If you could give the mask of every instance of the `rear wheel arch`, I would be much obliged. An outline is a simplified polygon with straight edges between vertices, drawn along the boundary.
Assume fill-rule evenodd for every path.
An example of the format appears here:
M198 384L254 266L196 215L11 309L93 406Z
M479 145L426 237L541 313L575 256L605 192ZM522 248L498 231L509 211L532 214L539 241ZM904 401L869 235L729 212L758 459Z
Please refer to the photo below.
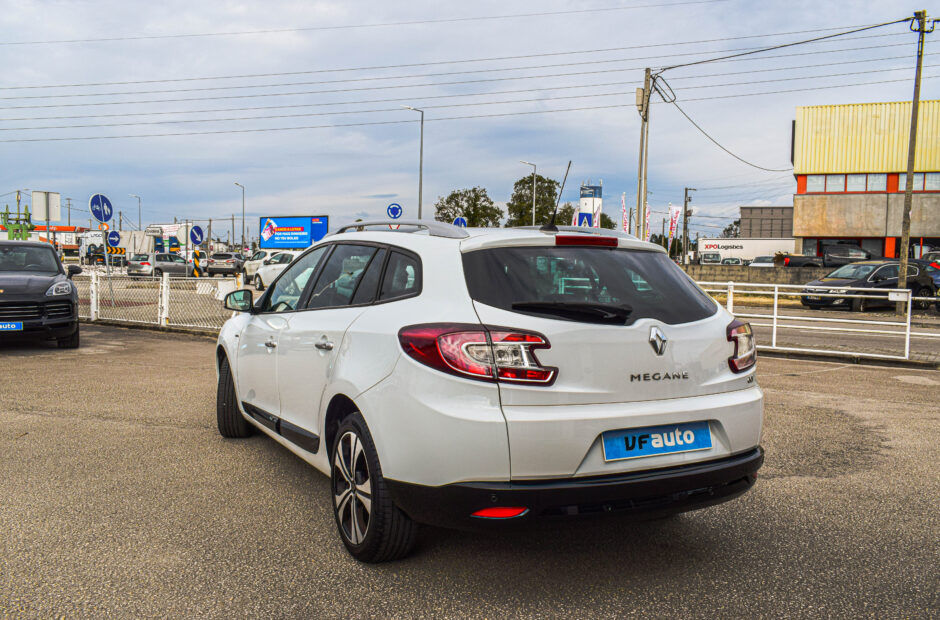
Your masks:
M339 393L332 397L326 411L323 430L324 434L323 439L323 444L327 455L331 454L333 444L340 425L347 416L359 410L358 406L347 395Z

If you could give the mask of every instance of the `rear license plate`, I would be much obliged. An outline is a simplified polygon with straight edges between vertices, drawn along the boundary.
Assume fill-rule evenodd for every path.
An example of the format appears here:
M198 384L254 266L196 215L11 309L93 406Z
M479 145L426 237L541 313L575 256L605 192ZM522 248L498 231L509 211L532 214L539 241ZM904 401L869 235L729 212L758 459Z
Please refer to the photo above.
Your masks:
M0 322L0 331L23 331L23 322Z
M821 298L820 296L812 295L808 295L806 298L809 300L820 300Z
M602 434L602 441L605 462L676 453L711 449L712 444L709 426L706 421L690 423L609 431Z

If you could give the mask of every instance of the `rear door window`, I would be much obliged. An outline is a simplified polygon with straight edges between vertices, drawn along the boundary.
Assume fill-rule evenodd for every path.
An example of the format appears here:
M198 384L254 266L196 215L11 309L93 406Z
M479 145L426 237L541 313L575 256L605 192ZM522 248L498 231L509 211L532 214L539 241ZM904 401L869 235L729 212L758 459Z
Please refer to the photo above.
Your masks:
M376 252L369 264L359 283L351 303L354 305L371 303L375 298L379 281L381 277L387 251L383 248Z
M484 249L466 253L463 257L465 275L470 295L475 301L509 311L572 321L629 324L643 318L656 319L668 324L688 323L712 316L717 310L717 304L692 282L690 278L663 253L590 247L559 247L551 246Z
M401 298L418 294L421 288L421 275L419 262L415 257L393 250L388 260L378 300L383 301Z
M349 305L365 269L376 252L377 248L370 246L347 244L338 244L324 265L313 288L311 296L306 306L309 309L343 306Z

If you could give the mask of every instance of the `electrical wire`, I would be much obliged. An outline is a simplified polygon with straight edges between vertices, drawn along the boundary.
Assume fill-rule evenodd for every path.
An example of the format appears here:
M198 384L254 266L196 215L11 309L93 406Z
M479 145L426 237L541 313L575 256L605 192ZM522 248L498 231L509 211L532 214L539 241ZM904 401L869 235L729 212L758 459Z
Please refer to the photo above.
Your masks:
M592 8L497 15L416 20L393 22L323 26L242 31L156 35L145 35L73 39L0 42L0 46L12 46L130 41L252 35L323 31L349 30L354 29L469 22L474 21L488 21L550 16L610 12L651 8L665 8L669 7L720 3L728 0L685 0L678 2Z

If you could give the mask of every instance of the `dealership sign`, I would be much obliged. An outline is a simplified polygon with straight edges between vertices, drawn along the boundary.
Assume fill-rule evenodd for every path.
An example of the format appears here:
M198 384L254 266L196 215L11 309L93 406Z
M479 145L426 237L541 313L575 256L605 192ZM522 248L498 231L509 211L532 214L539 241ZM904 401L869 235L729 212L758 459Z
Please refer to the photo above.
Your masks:
M326 235L328 227L328 216L285 217L275 216L260 217L259 224L260 249L294 249L305 248L320 240Z

